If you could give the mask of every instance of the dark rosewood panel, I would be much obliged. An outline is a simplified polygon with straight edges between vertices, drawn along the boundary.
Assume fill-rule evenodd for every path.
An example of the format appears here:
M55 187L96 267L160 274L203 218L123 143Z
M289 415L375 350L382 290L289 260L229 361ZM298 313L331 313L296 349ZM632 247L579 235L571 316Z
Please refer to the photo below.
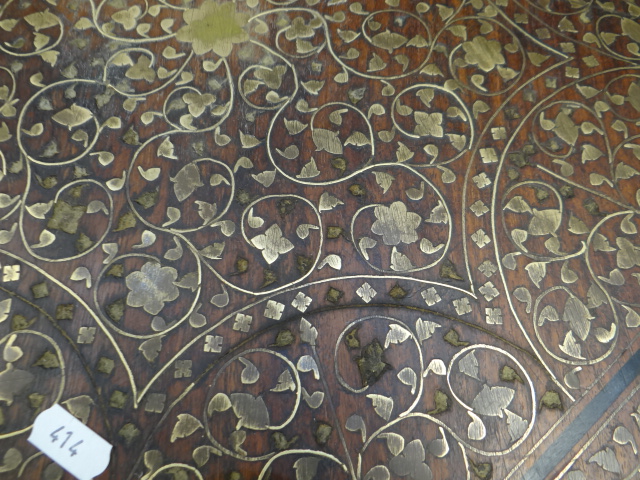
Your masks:
M638 352L640 325L640 5L632 1L558 0L360 0L5 0L0 11L0 478L57 480L71 477L26 441L37 415L57 402L113 445L112 461L101 479L241 480L630 479L640 476L640 358Z

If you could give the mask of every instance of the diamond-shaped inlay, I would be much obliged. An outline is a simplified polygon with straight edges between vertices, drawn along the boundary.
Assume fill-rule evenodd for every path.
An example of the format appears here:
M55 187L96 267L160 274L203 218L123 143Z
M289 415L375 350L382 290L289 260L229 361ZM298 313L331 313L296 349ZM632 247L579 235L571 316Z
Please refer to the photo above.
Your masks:
M497 270L498 268L496 264L489 260L485 260L477 269L487 277L491 277Z
M483 163L487 164L491 163L495 163L498 161L498 157L495 149L493 148L484 148L480 149L480 155L482 159ZM506 137L506 132L505 135Z
M483 248L491 242L491 239L486 233L483 229L480 229L474 233L471 237L472 239L476 244L479 248Z
M147 397L147 401L145 405L145 411L151 413L160 413L164 410L166 399L166 394L160 393L152 393Z
M5 265L3 268L3 282L9 282L18 281L20 278L20 265Z
M82 344L90 344L94 341L96 333L96 327L80 327L78 331L77 343Z
M580 78L581 72L580 74L580 69L575 67L566 67L565 70L565 76L568 78Z
M232 328L237 331L240 331L245 333L249 331L253 320L252 316L240 313L238 313L235 318L233 327Z
M222 350L223 337L219 336L211 335L206 335L205 340L204 351L211 353L220 353Z
M473 177L472 179L476 185L479 189L482 189L490 185L491 185L492 181L488 177L485 172L481 172Z
M192 360L176 360L175 365L174 378L188 378L192 376Z
M491 129L493 139L496 140L505 140L507 136L506 130L505 127L495 127Z
M479 292L484 296L487 301L491 301L499 295L499 291L495 288L495 285L491 282L489 281L479 288Z
M485 319L487 324L494 325L503 325L503 316L501 308L485 308Z
M479 199L470 206L470 210L478 217L479 217L489 212L489 208L480 200Z
M600 63L592 54L591 56L585 57L581 60L589 67L594 68L600 65Z
M298 293L292 302L291 305L295 308L301 312L305 312L313 300L302 292L298 292Z
M375 297L377 293L375 289L373 289L369 283L365 282L362 286L358 288L356 292L359 297L367 303L368 303Z
M454 300L453 301L453 305L458 315L462 315L470 313L472 310L471 306L469 302L469 298L464 297Z
M269 300L264 311L264 316L268 318L276 320L280 320L285 307L282 303L276 302L278 301Z
M421 292L421 295L428 306L432 306L441 301L441 298L434 287L431 287Z

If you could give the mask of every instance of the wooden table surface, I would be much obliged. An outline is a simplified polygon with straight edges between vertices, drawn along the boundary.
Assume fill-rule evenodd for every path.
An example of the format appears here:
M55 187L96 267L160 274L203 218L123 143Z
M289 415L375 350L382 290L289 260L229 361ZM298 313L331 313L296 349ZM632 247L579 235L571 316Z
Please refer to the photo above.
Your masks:
M58 403L113 445L111 463L99 479L241 480L640 479L640 300L640 2L596 0L237 0L3 0L0 16L0 479L72 479L27 441L36 415Z

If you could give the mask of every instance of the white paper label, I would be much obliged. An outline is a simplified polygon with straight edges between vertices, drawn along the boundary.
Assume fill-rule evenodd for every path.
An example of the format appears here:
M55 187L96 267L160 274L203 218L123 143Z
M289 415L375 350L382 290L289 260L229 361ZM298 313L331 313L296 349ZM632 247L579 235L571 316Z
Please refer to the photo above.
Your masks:
M34 445L55 462L79 480L89 480L100 474L105 470L109 463L112 446L97 434L73 416L61 406L57 404L39 414L36 418L28 441Z

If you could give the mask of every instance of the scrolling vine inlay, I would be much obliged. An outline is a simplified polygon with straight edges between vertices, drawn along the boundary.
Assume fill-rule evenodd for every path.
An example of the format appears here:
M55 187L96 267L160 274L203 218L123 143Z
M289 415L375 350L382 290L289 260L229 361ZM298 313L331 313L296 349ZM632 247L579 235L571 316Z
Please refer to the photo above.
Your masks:
M408 479L634 478L639 472L640 416L637 374L640 266L640 3L587 0L4 0L0 14L0 478L62 479L66 474L25 440L38 413L57 402L115 446L110 466L100 479Z

